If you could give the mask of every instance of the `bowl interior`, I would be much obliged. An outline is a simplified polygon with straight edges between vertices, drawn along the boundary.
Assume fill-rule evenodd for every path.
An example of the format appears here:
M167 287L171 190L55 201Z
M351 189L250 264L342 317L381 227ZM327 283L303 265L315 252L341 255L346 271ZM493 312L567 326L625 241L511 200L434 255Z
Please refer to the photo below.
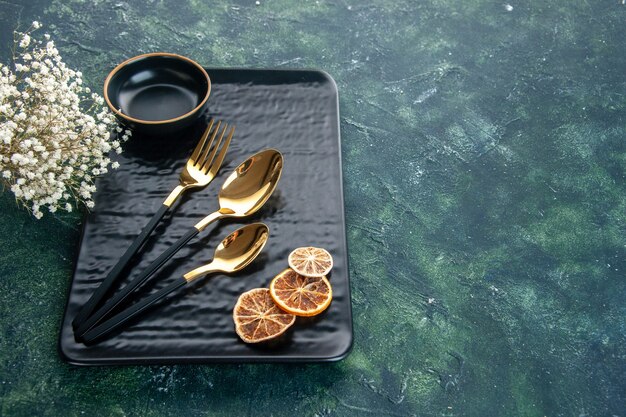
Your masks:
M152 55L138 58L119 67L110 77L106 91L110 104L114 109L119 110L126 116L142 121L166 121L177 118L191 112L200 105L210 92L209 81L206 74L192 62L175 56L161 55Z

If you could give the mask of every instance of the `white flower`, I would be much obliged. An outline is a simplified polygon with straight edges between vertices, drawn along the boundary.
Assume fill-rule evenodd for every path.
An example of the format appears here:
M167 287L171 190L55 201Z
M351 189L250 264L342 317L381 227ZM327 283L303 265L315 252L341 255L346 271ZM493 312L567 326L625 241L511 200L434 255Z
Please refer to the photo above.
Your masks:
M22 193L21 191L21 187L17 184L13 184L10 188L17 198L20 198Z
M92 196L96 189L94 182L95 176L107 173L109 166L114 169L120 167L118 162L111 163L107 155L109 151L121 152L121 143L132 134L118 126L108 109L103 108L104 98L83 86L82 73L67 67L49 35L44 35L45 43L31 37L31 31L42 27L38 22L33 22L31 29L25 33L16 33L17 45L23 49L17 52L12 66L0 65L0 182L14 193L18 203L26 207L37 218L42 218L44 208L53 213L60 209L70 212L74 209L72 202L81 203L90 208L94 207ZM81 107L89 98L93 104L88 108Z
M111 166L114 169L118 169L120 166L119 162L116 161L112 163Z
M28 34L24 34L19 44L19 47L22 48L26 48L30 45L31 39L31 38Z

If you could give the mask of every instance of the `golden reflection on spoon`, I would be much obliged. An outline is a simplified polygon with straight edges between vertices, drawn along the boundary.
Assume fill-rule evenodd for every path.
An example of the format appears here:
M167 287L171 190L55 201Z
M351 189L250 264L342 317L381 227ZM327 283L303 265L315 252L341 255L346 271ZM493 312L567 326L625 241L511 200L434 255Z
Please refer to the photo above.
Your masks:
M219 219L229 217L243 217L251 215L261 208L271 195L276 187L281 175L283 166L283 158L281 153L274 149L268 149L254 155L239 165L225 181L218 195L220 209L204 218L194 226L200 232L211 223Z
M267 226L262 223L254 223L238 229L222 240L216 249L213 260L210 263L195 269L185 274L184 278L187 282L191 282L200 276L216 272L229 273L236 272L244 268L254 260L264 247L269 237L269 231Z

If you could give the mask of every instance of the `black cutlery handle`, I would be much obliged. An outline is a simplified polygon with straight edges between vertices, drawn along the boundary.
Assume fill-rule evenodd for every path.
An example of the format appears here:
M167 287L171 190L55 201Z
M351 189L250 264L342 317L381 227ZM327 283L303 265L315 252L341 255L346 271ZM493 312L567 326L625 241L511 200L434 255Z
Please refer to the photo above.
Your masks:
M98 305L107 294L111 288L132 258L145 242L169 208L169 206L163 204L144 227L139 235L135 239L115 265L110 271L100 285L85 304L81 308L79 312L74 319L72 323L74 329L78 328L93 312Z
M98 323L126 299L131 293L145 282L168 260L181 248L195 236L200 232L193 226L188 232L179 239L156 259L142 272L119 291L75 330L76 339L80 340L87 331Z
M133 318L147 310L151 306L187 283L186 279L180 278L169 285L148 297L116 315L87 332L84 336L84 343L89 344L97 341L105 336L112 331L120 327Z

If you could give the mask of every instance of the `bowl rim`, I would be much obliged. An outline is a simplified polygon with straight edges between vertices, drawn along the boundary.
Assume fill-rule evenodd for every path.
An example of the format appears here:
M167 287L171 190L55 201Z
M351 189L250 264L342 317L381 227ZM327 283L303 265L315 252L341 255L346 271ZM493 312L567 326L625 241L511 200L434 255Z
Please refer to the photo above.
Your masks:
M183 119L191 115L204 106L210 95L212 84L209 75L203 67L195 61L179 54L164 52L152 52L138 55L130 58L117 65L107 76L104 83L104 99L108 106L114 114L128 121L141 124L152 125L160 125L175 122ZM190 111L174 118L161 120L146 120L135 118L124 113L119 109L115 108L111 103L108 92L108 88L111 81L115 74L132 62L149 57L169 57L179 59L188 62L197 68L205 76L207 83L207 91L204 97L200 103Z

